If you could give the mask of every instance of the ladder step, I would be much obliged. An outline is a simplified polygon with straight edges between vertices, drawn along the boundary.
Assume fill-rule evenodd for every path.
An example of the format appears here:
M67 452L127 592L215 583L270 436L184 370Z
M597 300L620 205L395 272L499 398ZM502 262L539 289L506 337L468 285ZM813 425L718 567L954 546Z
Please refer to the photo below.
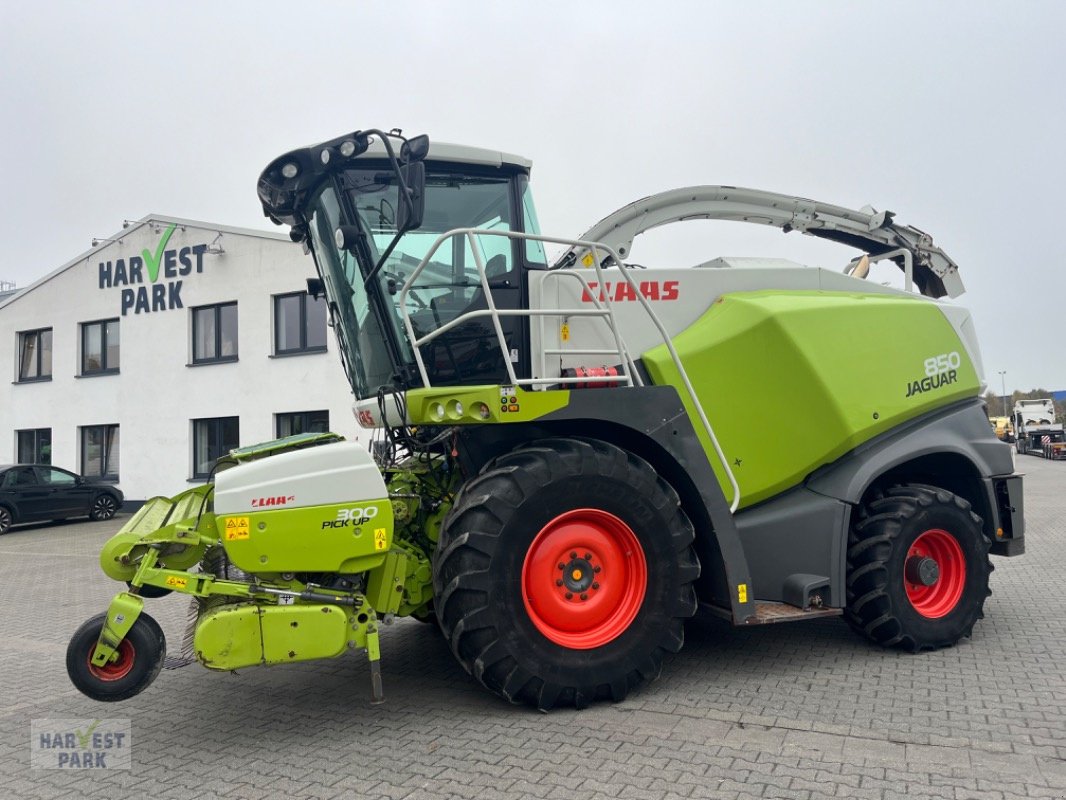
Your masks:
M765 601L757 601L755 614L746 624L753 625L771 624L785 622L792 622L816 618L834 617L843 615L843 609L837 608L802 609L785 603Z
M802 609L782 602L766 601L755 601L755 614L747 621L745 625L760 625L808 620L818 618L835 617L843 615L843 609L837 608ZM701 610L730 621L732 620L732 614L730 610L713 604L700 603Z

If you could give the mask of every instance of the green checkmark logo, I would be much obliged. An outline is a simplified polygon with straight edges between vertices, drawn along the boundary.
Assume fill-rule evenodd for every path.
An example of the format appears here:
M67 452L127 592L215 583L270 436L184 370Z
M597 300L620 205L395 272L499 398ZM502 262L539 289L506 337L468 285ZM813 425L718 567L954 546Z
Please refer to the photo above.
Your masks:
M95 720L83 734L81 730L75 729L76 736L80 745L83 749L88 749L92 734L100 724L100 720Z
M149 278L152 283L156 282L163 253L168 242L176 227L176 224L171 224L165 231L157 247L154 255L147 249L142 250L142 254Z

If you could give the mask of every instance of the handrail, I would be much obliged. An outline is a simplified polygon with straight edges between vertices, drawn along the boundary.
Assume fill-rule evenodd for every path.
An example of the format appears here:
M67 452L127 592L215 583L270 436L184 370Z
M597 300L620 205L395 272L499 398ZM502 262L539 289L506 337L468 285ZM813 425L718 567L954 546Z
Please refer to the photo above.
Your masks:
M583 275L576 271L547 273L546 279L568 277L576 279L580 285L583 296L587 296L597 309L602 308L597 295L601 296L613 312L613 307L609 298L598 289L603 285L602 271L597 267L598 288L595 293L590 285ZM644 386L640 371L636 369L635 362L629 354L627 346L615 327L612 313L610 320L617 345L623 349L623 362L633 366L631 385L634 381L638 386ZM547 372L547 355L581 354L588 355L606 355L609 351L594 352L571 348L564 349L557 353L542 348L541 355L541 373ZM582 316L579 309L567 311L559 316Z
M701 404L669 334L614 248L594 241L569 239L512 231L487 230L476 228L457 228L440 235L404 283L399 295L399 307L423 385L432 387L419 348L443 333L444 325L420 338L416 336L407 307L406 299L416 280L444 242L458 236L464 236L469 240L488 308L461 314L446 324L449 329L476 317L491 316L507 373L512 385L544 385L614 381L621 379L632 385L634 376L639 374L618 330L611 301L604 293L601 297L606 304L601 308L594 293L590 292L596 309L497 309L477 241L479 236L496 236L525 241L535 241L584 248L593 256L591 266L595 271L600 287L604 283L599 250L603 251L617 264L619 273L630 287L660 335L733 490L730 510L735 514L741 499L740 487ZM608 377L598 380L588 377L562 378L518 379L514 372L500 320L500 316L605 316L614 339L625 375ZM556 271L553 275L578 274L570 271ZM589 284L578 276L587 289Z

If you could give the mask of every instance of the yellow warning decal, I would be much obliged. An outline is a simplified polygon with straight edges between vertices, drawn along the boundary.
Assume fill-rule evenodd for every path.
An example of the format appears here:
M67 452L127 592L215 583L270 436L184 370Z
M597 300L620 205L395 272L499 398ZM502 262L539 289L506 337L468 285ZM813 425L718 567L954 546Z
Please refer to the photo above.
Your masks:
M584 267L590 267L593 265L594 261L592 254L589 251L582 259L582 263Z
M375 550L382 550L386 549L387 543L386 545L387 531L383 528L379 528L374 530L374 542Z
M570 337L570 329L568 324L563 324L561 327L561 341L565 342L569 341Z
M738 603L746 603L748 599L747 595L748 595L747 584L738 584L737 588L738 596Z
M234 517L226 519L225 528L225 541L245 540L249 538L250 534L250 522L248 517Z
M165 579L165 585L174 588L183 589L187 587L188 579L183 577L171 576L167 576Z

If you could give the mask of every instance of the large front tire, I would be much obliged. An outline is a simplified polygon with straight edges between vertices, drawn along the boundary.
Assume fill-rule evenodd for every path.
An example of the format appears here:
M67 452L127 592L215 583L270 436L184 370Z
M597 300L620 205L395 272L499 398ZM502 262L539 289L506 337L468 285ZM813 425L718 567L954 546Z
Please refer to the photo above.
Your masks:
M119 646L117 660L102 667L92 665L91 660L107 615L100 614L87 620L73 635L67 649L66 665L69 677L76 688L91 699L106 702L120 701L137 695L151 684L161 669L165 658L165 637L158 623L149 615L141 613Z
M914 484L894 487L860 509L849 539L846 620L856 631L877 644L916 652L955 645L961 638L969 637L976 622L983 617L983 603L990 593L989 578L992 568L988 555L991 543L983 531L982 521L964 499L937 487Z
M478 477L463 487L444 525L434 561L435 604L441 627L458 661L484 686L512 702L524 702L546 711L556 706L584 707L598 699L623 700L631 688L658 675L665 652L677 652L683 644L683 622L697 610L694 583L701 569L691 546L695 534L674 490L644 460L604 442L558 438L523 446L489 463Z

